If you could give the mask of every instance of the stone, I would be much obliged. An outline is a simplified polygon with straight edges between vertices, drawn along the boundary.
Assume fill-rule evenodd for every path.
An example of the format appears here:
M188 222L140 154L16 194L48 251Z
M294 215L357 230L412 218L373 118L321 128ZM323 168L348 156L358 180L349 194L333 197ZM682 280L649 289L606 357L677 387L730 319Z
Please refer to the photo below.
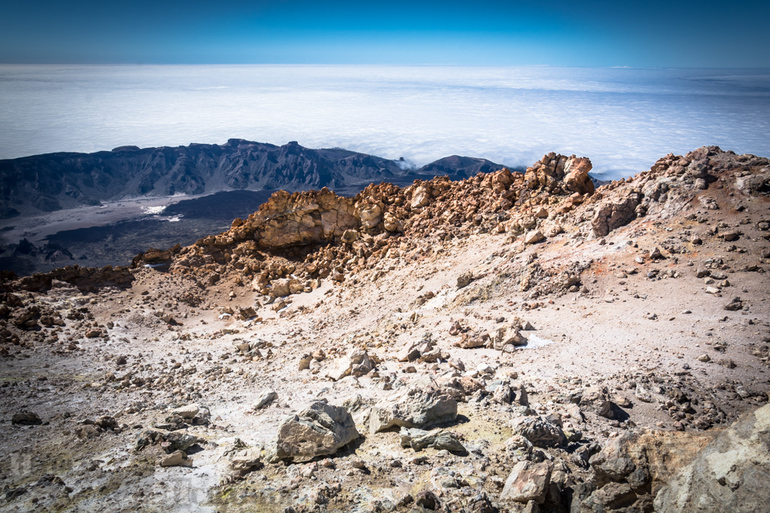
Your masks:
M706 293L714 295L719 294L721 293L721 289L716 287L711 286L707 286L705 290L707 292Z
M707 363L707 362L711 361L711 359L708 354L700 354L696 359L701 362Z
M517 434L522 436L528 440L534 445L540 447L552 447L561 445L566 442L566 438L561 428L558 426L541 417L522 417L515 420L512 426L513 434Z
M298 365L298 369L299 371L306 370L310 368L310 365L314 358L310 355L305 355L300 358Z
M419 209L424 207L428 205L430 201L430 193L428 189L424 186L418 186L414 191L412 196L411 207L413 209Z
M172 453L160 459L160 465L164 467L176 466L191 467L193 464L193 460L188 458L187 454L181 450L177 450Z
M545 502L546 494L549 488L553 467L551 462L547 461L539 463L535 463L528 461L521 461L514 466L505 483L500 499L504 501L511 501L525 503L532 501L541 504Z
M345 357L338 361L334 368L327 373L327 377L335 381L338 381L343 378L350 375L357 377L364 375L373 370L375 364L366 352L361 350L353 350Z
M466 272L458 276L456 285L458 289L466 286L470 284L474 279L473 272Z
M388 212L384 214L383 221L383 226L385 230L392 233L404 231L403 223L392 214Z
M261 460L260 450L256 448L250 448L236 452L232 457L230 463L230 469L235 472L242 475L254 470L258 470L264 466Z
M400 431L400 442L402 447L411 447L413 450L418 451L431 447L437 450L446 450L456 453L467 453L466 449L453 433L442 429L431 432L416 428L409 429L403 426Z
M197 404L190 404L170 410L171 415L177 415L185 419L191 419L195 417L198 413L200 409Z
M625 197L612 202L605 202L600 206L591 222L592 228L597 237L603 237L607 235L615 229L625 225L637 217L636 208L641 204L641 195L637 193L630 193Z
M728 311L738 311L743 309L743 302L740 297L734 297L729 303L724 306L724 309Z
M301 412L287 417L281 424L279 428L275 456L280 459L309 460L315 457L334 454L342 447L359 438L359 434L354 423L353 419L347 409L317 401Z
M654 500L655 511L664 511L674 513L705 511L718 511L765 512L770 502L770 488L767 480L770 473L770 450L767 443L770 438L770 405L766 405L741 417L734 425L720 433L717 437L697 454L693 461L681 469L660 490Z
M496 332L493 341L493 345L494 349L503 351L506 346L520 347L527 344L527 339L523 336L521 334L515 323L510 324L499 327Z
M540 230L531 230L525 235L524 240L524 244L535 244L545 240L545 236L543 234Z
M357 241L360 237L360 233L356 230L349 229L344 232L341 238L342 242L349 244Z
M373 434L395 426L411 428L425 428L435 425L454 421L457 416L457 403L454 397L446 391L429 387L411 387L391 397L382 400L374 405L369 412L368 419L369 432Z
M267 406L279 397L274 390L267 390L262 393L257 399L254 405L253 409L258 410L263 408Z
M590 159L583 157L578 158L572 157L566 161L564 168L565 177L564 178L564 185L567 190L580 194L593 194L595 190L594 184L589 175L592 165Z
M43 422L40 417L36 413L24 410L14 414L12 417L12 424L19 425L41 425Z

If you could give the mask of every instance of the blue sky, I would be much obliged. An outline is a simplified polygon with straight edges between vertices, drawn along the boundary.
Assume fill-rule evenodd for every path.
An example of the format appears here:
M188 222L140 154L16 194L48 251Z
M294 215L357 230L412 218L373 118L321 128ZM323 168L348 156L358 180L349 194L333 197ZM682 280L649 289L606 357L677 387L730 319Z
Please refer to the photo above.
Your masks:
M0 11L0 63L275 63L302 64L412 64L693 67L770 67L770 32L765 25L770 17L770 1L617 1L595 0L489 1L331 1L155 0L120 1L88 0L5 0Z

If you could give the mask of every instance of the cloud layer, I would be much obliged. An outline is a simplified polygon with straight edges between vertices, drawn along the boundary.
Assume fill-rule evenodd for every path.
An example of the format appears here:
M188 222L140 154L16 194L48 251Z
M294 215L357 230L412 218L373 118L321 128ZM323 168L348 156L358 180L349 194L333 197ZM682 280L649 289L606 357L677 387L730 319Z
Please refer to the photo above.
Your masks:
M703 145L718 145L734 151L770 155L770 74L759 72L528 67L505 68L347 66L0 66L0 159L58 151L98 151L128 144L141 146L184 145L192 142L221 143L232 137L281 144L294 140L307 147L342 147L390 158L404 157L418 165L452 154L482 157L510 166L529 165L548 151L589 156L597 172L615 178L648 169L655 160L669 152L683 153Z

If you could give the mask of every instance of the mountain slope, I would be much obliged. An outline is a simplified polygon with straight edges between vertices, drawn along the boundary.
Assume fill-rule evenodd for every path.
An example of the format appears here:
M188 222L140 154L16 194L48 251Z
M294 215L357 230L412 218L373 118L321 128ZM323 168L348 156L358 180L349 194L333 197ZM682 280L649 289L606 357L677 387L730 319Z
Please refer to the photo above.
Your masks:
M454 162L455 157L444 159L419 170L410 169L402 162L340 149L308 149L293 141L283 146L232 139L225 144L192 144L188 146L151 148L123 147L91 154L73 153L57 153L0 161L0 219L42 211L46 212L86 205L97 205L102 201L147 195L163 196L177 193L206 194L226 190L258 190L285 189L290 191L327 188L358 191L368 183L383 181L400 182L424 175L449 174L456 178L463 178L480 171L491 171L503 167L485 160L464 157Z

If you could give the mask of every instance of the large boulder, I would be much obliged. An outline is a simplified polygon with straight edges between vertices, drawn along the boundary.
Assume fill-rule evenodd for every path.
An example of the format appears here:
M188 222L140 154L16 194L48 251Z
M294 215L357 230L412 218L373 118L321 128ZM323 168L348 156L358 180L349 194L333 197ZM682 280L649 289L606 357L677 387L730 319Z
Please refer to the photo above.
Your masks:
M379 402L372 407L368 416L368 424L370 433L376 433L396 426L410 428L424 428L443 423L454 421L457 416L457 403L453 396L445 391L432 388L426 388L410 387L402 392Z
M607 235L615 229L625 225L635 219L637 215L636 208L640 205L642 198L640 193L631 193L626 196L617 200L605 202L600 206L592 220L592 227L596 236L602 237Z
M528 461L521 461L515 465L507 479L500 497L501 500L507 500L524 503L531 501L541 504L545 501L546 493L549 487L552 470L552 462L546 461L539 463L535 463Z
M723 432L704 448L690 464L684 467L659 491L654 502L656 511L677 512L737 511L746 512L766 512L770 503L770 416L770 405L766 405L740 419L732 426Z
M360 437L353 420L347 409L318 401L313 403L306 409L285 419L279 428L275 457L279 459L285 459L290 458L298 461L309 460L317 456L334 454L337 450Z
M541 447L548 447L559 446L566 442L566 438L561 428L557 425L541 417L522 417L513 422L513 435L520 435L530 441L533 445Z
M583 194L593 194L595 187L588 173L592 169L592 165L589 159L584 157L579 158L573 157L567 160L564 170L565 174L564 183L567 190Z

